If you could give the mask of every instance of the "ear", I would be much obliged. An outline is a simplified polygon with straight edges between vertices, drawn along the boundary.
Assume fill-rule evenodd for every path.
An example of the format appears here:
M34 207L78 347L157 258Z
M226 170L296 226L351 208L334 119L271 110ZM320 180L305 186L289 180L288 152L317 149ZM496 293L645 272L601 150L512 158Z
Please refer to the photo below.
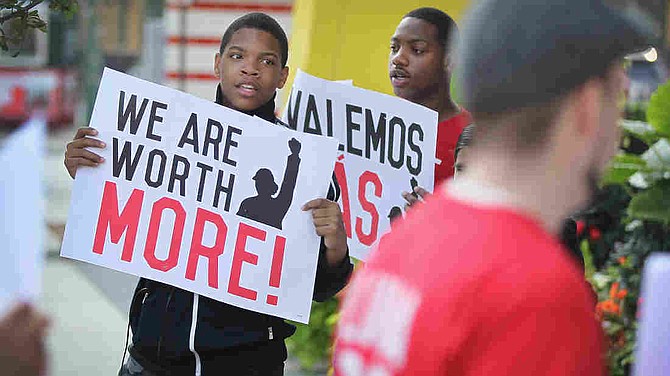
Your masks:
M571 103L574 113L574 131L581 136L590 138L595 136L598 132L603 101L604 90L603 83L596 79L591 79L585 83L575 91Z
M447 76L447 77L451 77L453 68L453 60L450 53L446 53L444 54L443 63L443 67L444 71Z
M286 66L282 68L280 75L280 79L278 83L278 89L282 89L286 83L289 73L289 68L290 67Z
M216 77L220 77L220 69L221 55L220 53L216 53L215 55L214 64L214 73Z

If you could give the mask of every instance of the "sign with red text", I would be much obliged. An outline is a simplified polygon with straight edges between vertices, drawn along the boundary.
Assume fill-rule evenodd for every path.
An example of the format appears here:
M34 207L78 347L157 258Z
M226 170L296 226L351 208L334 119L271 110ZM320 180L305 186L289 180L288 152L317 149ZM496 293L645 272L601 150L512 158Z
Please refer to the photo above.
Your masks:
M339 141L339 152L335 171L341 190L341 206L346 230L348 235L351 256L365 261L368 254L384 233L390 229L391 222L403 216L405 202L401 195L403 191L410 191L418 185L432 191L434 187L434 173L438 115L435 111L396 97L318 78L298 70L283 118L290 127L303 133L333 137Z
M98 92L90 124L99 131L98 139L106 143L106 149L94 149L105 161L96 168L80 167L76 176L61 255L168 284L239 307L301 322L308 323L320 243L310 213L300 210L305 201L326 196L336 156L337 141L328 138L295 132L176 90L141 80L106 68Z

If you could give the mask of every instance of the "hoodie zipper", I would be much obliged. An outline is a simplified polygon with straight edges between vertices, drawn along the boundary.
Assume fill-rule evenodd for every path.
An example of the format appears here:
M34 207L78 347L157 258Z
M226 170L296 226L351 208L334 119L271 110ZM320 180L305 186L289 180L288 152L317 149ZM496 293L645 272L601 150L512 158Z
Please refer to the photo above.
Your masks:
M201 376L201 362L200 357L198 353L195 348L195 337L197 324L198 310L199 299L199 295L194 293L193 296L193 301L192 316L190 333L189 340L189 347L190 351L194 354L195 360L195 376Z

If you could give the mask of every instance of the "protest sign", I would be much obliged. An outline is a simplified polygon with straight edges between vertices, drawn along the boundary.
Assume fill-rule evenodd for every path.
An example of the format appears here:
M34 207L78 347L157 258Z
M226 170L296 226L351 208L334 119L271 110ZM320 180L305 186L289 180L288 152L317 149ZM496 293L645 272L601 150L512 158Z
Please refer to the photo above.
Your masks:
M283 117L290 127L304 133L333 137L339 141L339 154L335 171L341 190L341 204L351 255L365 261L370 250L390 227L390 222L403 215L404 200L401 196L402 191L411 191L417 184L432 192L434 185L434 173L438 118L435 111L399 98L332 81L324 80L299 71L296 76Z
M320 243L309 213L300 210L305 201L326 196L335 160L337 144L334 140L296 132L178 91L105 69L90 123L108 147L98 152L105 160L102 166L77 170L61 255L162 282L243 308L302 322L308 321Z
M0 264L0 315L4 314L17 300L32 301L36 299L41 288L41 277L44 254L43 245L44 234L43 197L44 186L42 179L44 148L46 137L46 118L38 115L6 137L0 149L0 205L2 212L0 219L0 229L3 235L0 239L0 244L3 254L3 260Z

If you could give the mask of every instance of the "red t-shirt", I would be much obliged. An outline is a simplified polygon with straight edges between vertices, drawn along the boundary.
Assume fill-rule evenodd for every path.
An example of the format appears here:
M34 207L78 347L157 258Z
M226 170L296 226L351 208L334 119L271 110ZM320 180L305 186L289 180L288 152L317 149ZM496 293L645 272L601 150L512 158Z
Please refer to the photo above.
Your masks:
M451 178L454 174L454 153L458 139L464 128L472 122L471 114L463 108L461 112L450 118L438 123L437 138L436 158L441 160L441 164L435 166L435 186L445 180Z
M357 273L348 289L337 330L336 346L333 361L336 376L411 375L457 375L462 376L497 375L532 376L603 375L602 350L602 331L595 317L593 300L582 273L567 251L534 220L508 209L468 205L450 198L443 192L429 198L429 203L413 210L392 232L385 236L367 264Z

